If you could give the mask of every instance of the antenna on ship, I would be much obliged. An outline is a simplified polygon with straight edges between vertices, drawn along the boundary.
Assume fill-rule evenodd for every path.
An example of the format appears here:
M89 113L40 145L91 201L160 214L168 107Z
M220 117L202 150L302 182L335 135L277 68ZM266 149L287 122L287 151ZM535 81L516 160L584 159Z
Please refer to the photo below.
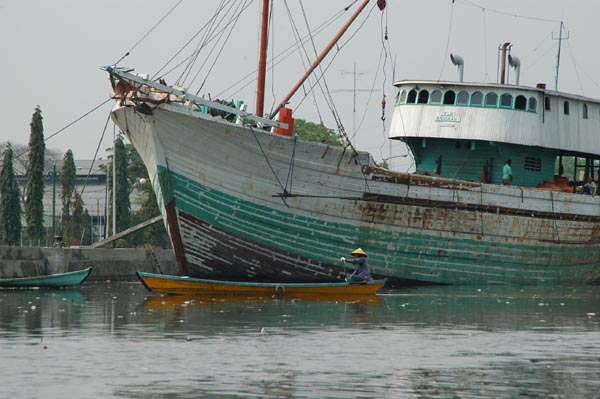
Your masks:
M558 44L557 61L556 65L555 86L555 91L558 91L558 87L559 67L560 63L561 45L563 40L568 40L569 38L568 32L566 37L563 37L562 35L564 28L564 23L561 20L560 23L559 37L555 39L553 34L553 40L558 40Z

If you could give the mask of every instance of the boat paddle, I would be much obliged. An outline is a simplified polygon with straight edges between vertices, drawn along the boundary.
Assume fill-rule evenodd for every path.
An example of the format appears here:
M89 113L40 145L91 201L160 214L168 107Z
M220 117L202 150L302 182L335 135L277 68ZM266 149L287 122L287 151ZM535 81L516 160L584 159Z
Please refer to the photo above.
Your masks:
M348 279L347 266L348 268L345 257L341 257L340 259L342 262L344 266L344 269L345 281L348 282Z

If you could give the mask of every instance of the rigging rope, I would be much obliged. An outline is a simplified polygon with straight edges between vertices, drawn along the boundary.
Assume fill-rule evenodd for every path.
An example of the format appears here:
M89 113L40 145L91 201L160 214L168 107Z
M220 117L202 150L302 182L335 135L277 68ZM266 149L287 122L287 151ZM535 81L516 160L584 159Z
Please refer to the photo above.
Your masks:
M383 142L379 149L381 158L384 159L383 153L383 149L387 141L385 123L386 118L385 114L386 108L386 94L387 78L387 74L385 70L386 66L386 62L388 58L388 50L386 47L386 41L388 41L388 36L387 17L385 23L385 30L384 27L384 14L382 12L380 23L381 37L381 41L382 53L384 54L384 58L382 64L382 71L383 75L382 88L381 112L382 130ZM386 9L385 16L387 16L387 11ZM391 151L391 141L390 144L390 153Z
M483 33L484 49L483 54L485 69L484 81L487 81L489 75L488 72L488 68L487 57L484 55L488 54L487 45L487 29L486 20L485 9L482 9L482 17Z
M186 62L188 62L194 55L194 53L187 57L182 61L166 72L159 76L160 73L188 46L193 42L198 35L199 35L212 24L213 20L216 19L220 12L218 8L215 13L178 51L156 72L152 78L154 80L161 78L170 73L179 67ZM222 32L225 28L213 33L213 37L207 41L214 40L214 37L218 37Z
M293 18L292 13L286 2L288 1L284 1L287 11L289 20L292 27L292 31L296 40L296 46L299 51L300 47L302 50L300 59L303 65L304 69L308 69L311 64L311 59L305 46L303 41L300 38L299 30ZM315 57L319 56L314 42L314 38L312 32L308 23L302 1L299 2L299 3L303 13L308 34L304 37L308 37L312 45ZM313 89L309 93L305 91L304 92L305 97L310 93L312 95L314 104L317 104L316 95ZM316 109L318 113L320 122L324 122L318 106L317 105ZM309 82L314 78L310 75L307 79ZM323 93L323 87L319 84L319 85ZM304 57L301 56L303 52ZM305 89L303 85L303 90ZM320 70L321 66L319 66Z
M178 79L176 84L180 84L179 82L183 79L187 79L192 68L199 56L200 51L208 44L208 40L210 37L210 33L214 31L214 26L217 18L216 17L224 6L224 0L222 0L215 13L215 18L210 18L210 24L205 31L202 39L198 43L190 58L188 63ZM185 78L182 77L185 75ZM206 57L205 60L206 63Z
M101 107L113 99L109 98L85 113L81 116L76 119L65 126L44 139L44 143L70 127L81 120ZM18 159L29 153L30 149L27 150L15 155L15 159Z
M372 7L367 16L359 26L350 36L345 42L337 46L337 52L333 53L329 62L324 69L320 77L317 78L317 83L310 86L308 92L310 92L316 85L322 77L324 73L328 71L336 57L341 51L353 38L359 31L361 31L364 25L369 18L375 6ZM295 109L299 109L300 106L306 98L306 94L298 103Z
M255 69L244 76L216 95L218 96L231 97L232 94L223 95L226 91L232 90L239 85L244 84L236 91L240 91L255 82L257 69ZM295 53L296 48L296 44L294 43L279 53L272 61L274 66L275 66L282 62ZM316 35L320 33L342 16L345 10L340 10L339 12L327 20L314 30L313 34ZM302 38L303 42L307 40L309 36L307 35ZM245 84L243 82L249 79Z
M454 4L453 0L451 8L450 19L448 28L448 32L447 36L446 45L443 55L443 60L442 65L438 79L438 81L440 81L443 73L446 62L446 57L448 52L449 44L451 36L453 23Z
M582 95L586 95L585 94L581 81L579 73L579 69L577 68L577 64L575 61L570 44L567 41L567 47L571 60L575 66L575 72L577 79Z
M232 20L227 24L232 26L231 27L221 46L210 67L206 73L206 76L198 90L196 96L201 91L205 84L209 76L226 46L225 45L228 41L234 29L236 24L245 9L243 4L242 8ZM219 42L217 41L209 54L206 58L206 62L216 47L218 46ZM190 86L194 82L198 75L200 74L201 70L199 70L194 77L190 83ZM247 0L245 4L251 4L251 0Z
M60 133L76 123L90 114L98 109L105 104L112 100L113 99L109 98L85 113L81 116L65 126L54 133L47 137L44 141L47 141Z
M133 51L151 32L169 15L184 1L180 0L154 25L154 26L133 45L130 50L125 53L118 61L114 63L114 67L115 66L119 63Z
M90 176L99 151L109 123L110 119L110 113L109 113L100 139L97 146L92 162L90 165L87 176L85 177L84 184L82 188L80 193L76 196L76 200L73 206L73 213L77 208L79 201L83 201L82 198ZM70 215L69 223L67 225L65 230L62 235L66 237L69 231L71 224L73 220L73 215Z
M316 78L316 82L312 85L310 87L308 91L310 93L317 84L321 87L325 100L331 111L339 133L344 139L347 146L352 150L355 161L361 166L361 172L363 175L365 185L365 189L368 193L370 190L367 177L363 170L362 165L358 156L358 152L351 141L344 127L338 112L335 106L331 93L325 80L325 74L330 67L337 56L341 51L341 49L345 47L363 27L366 22L377 5L374 5L362 22L353 33L349 36L347 40L337 47L337 52L334 53L325 68L319 65L320 75ZM297 110L300 106L309 95L305 94L296 107ZM326 90L323 90L320 84L321 79L324 85Z
M483 7L476 4L469 0L460 0L462 1L470 6L484 10L487 10L491 12L508 16L518 18L541 21L546 22L560 23L560 20L546 19L543 18L533 17L517 14L507 12L495 9ZM454 3L455 0L451 1Z
M250 129L257 143L259 148L269 167L274 176L277 183L281 189L282 191L282 200L287 207L289 207L289 206L286 201L284 196L286 196L289 194L282 184L270 161L261 144L256 133L256 132L252 126L249 126Z
M290 194L292 193L293 172L295 164L295 156L297 140L297 137L293 137L294 144L293 147L292 154L290 162L290 166L288 170L288 175L286 179L286 183L284 191ZM289 182L289 191L287 190L288 184Z
M215 19L207 31L203 45L197 50L193 52L194 56L186 68L187 70L181 84L187 80L195 62L198 58L202 49L215 37L217 38L208 54L205 57L203 62L189 84L191 86L210 59L215 50L219 49L211 66L206 73L206 76L197 92L201 90L205 83L216 62L218 61L219 56L224 49L227 42L240 16L247 7L243 4L237 3L236 8L229 8L218 22L217 25L220 25L231 12L233 14L225 25L221 31L222 32L229 28L229 31L225 37L222 33L213 37L209 37L209 33L213 32ZM221 45L222 38L223 40Z

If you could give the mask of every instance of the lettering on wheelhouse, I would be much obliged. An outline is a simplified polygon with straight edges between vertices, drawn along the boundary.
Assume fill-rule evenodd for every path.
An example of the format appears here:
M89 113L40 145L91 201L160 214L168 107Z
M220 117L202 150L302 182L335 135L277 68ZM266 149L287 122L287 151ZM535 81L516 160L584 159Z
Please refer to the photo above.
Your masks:
M445 123L459 123L461 122L460 118L461 117L454 112L448 111L444 112L435 119L436 122Z

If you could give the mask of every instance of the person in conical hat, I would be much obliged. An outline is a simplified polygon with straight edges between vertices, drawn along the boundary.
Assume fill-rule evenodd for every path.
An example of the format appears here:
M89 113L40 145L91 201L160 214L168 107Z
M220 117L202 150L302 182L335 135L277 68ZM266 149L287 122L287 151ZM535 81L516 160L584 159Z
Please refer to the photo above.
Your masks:
M353 283L359 283L364 281L371 280L370 272L367 260L367 254L362 248L358 248L351 253L356 259L347 259L342 256L341 261L345 263L349 263L357 265L356 269L348 277L348 282Z

